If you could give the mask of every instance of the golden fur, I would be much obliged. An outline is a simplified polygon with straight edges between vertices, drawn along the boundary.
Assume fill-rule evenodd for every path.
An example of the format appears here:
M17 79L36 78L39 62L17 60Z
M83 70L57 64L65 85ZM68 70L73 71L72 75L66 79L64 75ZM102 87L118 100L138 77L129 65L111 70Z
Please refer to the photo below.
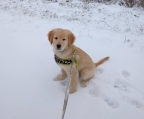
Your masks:
M77 70L74 62L73 68L74 68L71 81L70 89L70 93L74 93L77 89L77 85L79 77L82 79L81 82L81 86L85 87L86 86L88 81L94 76L95 68L96 67L104 62L110 58L108 57L106 57L99 61L100 62L94 63L92 60L89 55L79 48L74 45L73 44L75 40L75 38L74 34L70 31L65 29L58 28L51 30L48 34L48 39L51 44L52 44L54 53L56 55L62 59L67 59L72 58L73 51L76 50L76 58L78 62L79 67ZM63 80L68 76L70 76L70 69L71 65L65 65L59 64L59 65L61 68L61 74L57 76L57 80Z

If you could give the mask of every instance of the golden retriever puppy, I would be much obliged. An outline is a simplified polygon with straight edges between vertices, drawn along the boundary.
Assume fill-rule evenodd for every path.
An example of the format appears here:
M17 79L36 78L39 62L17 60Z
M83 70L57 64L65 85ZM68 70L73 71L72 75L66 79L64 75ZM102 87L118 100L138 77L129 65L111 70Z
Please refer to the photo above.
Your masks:
M52 44L54 53L55 55L55 60L57 64L61 67L61 74L56 77L59 81L63 80L68 76L69 78L70 74L71 64L73 67L73 72L71 76L70 93L75 93L73 92L77 91L77 85L79 77L81 78L81 85L82 87L86 87L87 86L87 82L92 78L93 78L95 70L96 67L104 62L109 59L109 57L105 57L105 58L96 63L93 62L89 55L79 48L74 45L75 38L74 34L70 31L66 29L57 28L52 30L48 33L48 39L51 44ZM75 52L74 60L71 59L73 59L73 55Z

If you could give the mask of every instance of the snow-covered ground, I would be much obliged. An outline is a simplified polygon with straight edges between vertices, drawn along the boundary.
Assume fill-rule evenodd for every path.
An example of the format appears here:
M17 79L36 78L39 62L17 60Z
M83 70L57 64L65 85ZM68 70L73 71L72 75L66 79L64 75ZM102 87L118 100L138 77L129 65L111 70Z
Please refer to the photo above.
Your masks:
M57 3L50 3L46 2L25 0L26 1L8 0L1 0L0 3L0 119L60 119L61 117L65 90L67 81L59 82L53 81L53 78L60 72L60 68L55 63L51 45L50 44L47 39L47 32L56 27L66 28L72 31L77 38L75 44L89 54L95 62L106 56L110 56L110 59L95 70L95 77L91 80L86 88L78 87L78 91L70 96L66 113L65 119L144 119L144 19L144 11L137 8L133 9L129 9L115 5L110 6L99 4L94 4L87 10L76 6L82 4L82 3L77 4L65 5ZM95 9L93 6L97 6Z

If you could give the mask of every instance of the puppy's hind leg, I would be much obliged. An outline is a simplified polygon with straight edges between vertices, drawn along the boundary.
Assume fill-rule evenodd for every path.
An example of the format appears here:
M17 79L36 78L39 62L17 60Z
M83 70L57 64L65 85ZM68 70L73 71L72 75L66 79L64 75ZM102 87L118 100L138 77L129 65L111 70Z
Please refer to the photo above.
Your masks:
M81 81L81 87L86 87L88 82L92 77L93 79L95 68L96 67L87 67L85 68L80 71L80 75L82 80Z

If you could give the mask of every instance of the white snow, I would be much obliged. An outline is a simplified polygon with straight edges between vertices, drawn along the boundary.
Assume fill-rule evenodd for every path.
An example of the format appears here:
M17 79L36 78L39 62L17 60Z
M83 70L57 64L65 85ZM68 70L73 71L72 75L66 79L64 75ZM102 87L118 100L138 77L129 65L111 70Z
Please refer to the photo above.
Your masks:
M65 116L65 119L144 119L144 20L144 13L143 9L133 8L130 9L114 5L90 4L88 10L82 8L82 2L80 2L67 5L68 4L63 5L58 3L42 2L39 0L32 1L28 0L23 1L11 0L1 0L0 3L0 119L60 119L61 117L64 98L67 80L61 82L53 81L53 78L60 73L60 69L55 62L52 48L47 39L47 34L51 29L59 27L71 30L77 38L75 44L76 45L88 53L95 62L106 56L111 56L108 61L96 68L95 73L95 77L91 80L86 88L78 87L78 91L75 93L70 95L68 105Z

